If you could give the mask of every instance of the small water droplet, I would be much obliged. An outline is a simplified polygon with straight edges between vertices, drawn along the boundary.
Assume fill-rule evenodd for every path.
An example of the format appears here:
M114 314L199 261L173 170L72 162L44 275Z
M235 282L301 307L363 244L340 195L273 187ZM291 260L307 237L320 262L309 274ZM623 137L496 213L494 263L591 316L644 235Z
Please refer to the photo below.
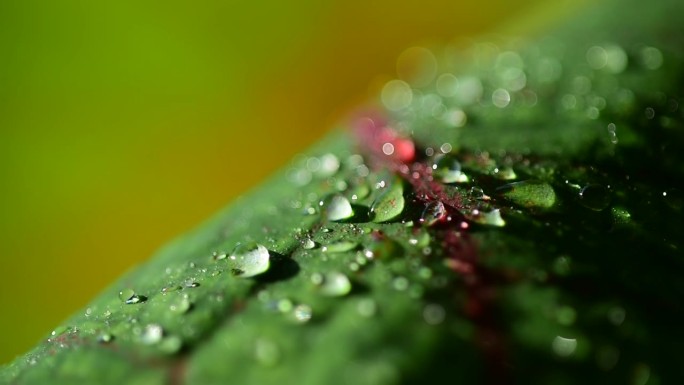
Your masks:
M300 241L303 249L310 250L316 247L316 244L311 238L307 237Z
M466 174L462 172L461 164L454 155L437 155L432 165L433 175L439 178L444 183L467 183L469 179Z
M328 177L333 175L339 170L340 166L340 161L333 153L328 153L320 157L320 166L318 170L318 174L323 177Z
M520 206L528 208L535 208L548 209L554 206L556 202L556 195L554 190L550 184L541 181L529 180L527 181L515 182L497 188L496 191L508 200Z
M445 220L447 216L447 212L444 204L440 201L435 201L427 204L420 218L420 222L428 226L431 226L437 223ZM415 243L417 244L417 239Z
M191 308L192 304L187 296L188 295L182 295L177 298L173 301L169 307L170 311L176 314L184 314L188 312Z
M336 195L329 196L322 204L324 208L324 213L327 219L331 221L340 221L352 217L354 213L352 206L347 198L339 194L334 194Z
M162 339L164 334L164 330L160 325L156 324L150 324L145 327L140 338L142 343L147 345L151 345L159 343Z
M295 307L293 313L296 321L300 322L301 323L305 323L309 321L312 317L312 308L309 306L304 304L300 304Z
M335 297L347 295L351 290L352 286L350 281L347 276L342 273L338 272L330 272L324 276L324 278L319 288L320 293L327 296Z
M377 310L377 305L374 300L369 298L359 300L357 304L357 312L362 316L368 318L372 317L376 314Z
M409 282L407 278L403 277L399 276L401 277L396 277L392 282L392 286L395 290L399 291L403 291L407 289L409 285Z
M374 222L386 222L396 218L404 211L405 201L403 194L403 183L399 180L395 180L392 184L387 187L385 191L380 194L373 203L370 210Z
M511 167L502 167L500 168L495 168L493 171L493 176L501 180L513 180L517 178L517 175Z
M98 342L105 344L112 342L114 340L114 336L110 333L102 333L97 337Z
M601 211L608 207L611 201L610 191L604 186L596 184L590 184L583 187L579 192L580 203L585 207L595 211Z
M324 251L330 253L338 253L350 251L354 250L358 247L358 243L349 241L339 241L334 243L329 244L324 247Z
M262 245L252 242L246 243L238 243L227 260L231 268L233 275L247 278L248 277L252 277L266 272L270 266L270 256L268 250Z
M552 349L558 356L563 357L568 357L574 353L577 347L577 340L573 338L565 338L560 336L556 336L552 343Z
M196 288L200 286L200 283L191 279L184 281L183 286L186 288Z
M136 304L145 302L148 298L142 295L136 294L134 290L129 288L130 289L125 289L120 291L119 294L119 298L126 304Z
M164 294L166 294L177 291L182 289L182 287L178 285L171 285L164 287L161 289L161 293Z

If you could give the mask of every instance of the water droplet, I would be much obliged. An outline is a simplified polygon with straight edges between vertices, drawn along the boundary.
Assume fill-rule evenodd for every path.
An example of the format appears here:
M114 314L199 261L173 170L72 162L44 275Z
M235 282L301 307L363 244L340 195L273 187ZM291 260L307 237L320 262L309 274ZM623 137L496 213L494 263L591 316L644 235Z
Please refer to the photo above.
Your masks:
M345 252L353 250L358 247L358 243L349 241L340 241L326 245L322 250L329 253L338 253Z
M544 182L532 180L512 183L500 187L495 190L508 200L520 206L528 208L535 208L548 209L554 206L556 202L556 195L552 186Z
M461 165L459 161L453 155L440 155L434 158L436 159L432 165L433 171L433 175L439 178L444 183L465 183L469 181L469 179L466 174L462 172Z
M159 343L162 339L164 334L163 328L157 324L150 324L145 327L141 336L141 342L147 345L151 345Z
M176 314L184 314L188 312L191 308L192 304L187 296L188 295L181 295L173 301L169 307L170 311Z
M323 202L324 209L324 213L327 219L331 221L340 221L352 217L354 213L353 209L348 199L343 196L339 194L334 195L330 196Z
M339 170L340 166L340 162L338 158L332 153L328 153L320 157L320 166L318 172L319 175L323 177L328 177L333 175Z
M595 211L601 211L608 207L611 201L610 191L604 186L596 184L590 184L583 187L579 192L580 203L585 207Z
M311 238L307 237L302 240L301 239L302 248L308 250L315 248L316 244Z
M227 260L231 269L232 275L243 277L252 277L265 272L269 269L270 263L270 256L268 250L262 245L252 242L246 243L238 243Z
M200 286L200 283L196 281L190 279L185 281L184 280L183 286L186 288L196 288Z
M611 213L613 218L613 222L617 225L625 225L631 222L631 214L626 209L619 207L614 207L612 208L611 209Z
M423 317L426 323L430 325L437 325L443 322L445 315L445 310L441 305L437 304L429 304L424 307L423 312Z
M351 291L352 286L350 281L347 276L342 273L338 272L330 272L324 276L322 283L320 284L319 291L324 295L334 297L343 296L347 294Z
M162 295L163 294L167 294L172 292L177 291L182 289L182 287L178 285L170 285L165 287L164 286L161 290Z
M641 51L641 60L643 65L648 69L653 70L657 69L661 67L663 63L663 56L660 50L654 47L644 47Z
M119 292L119 298L126 304L136 304L145 302L148 299L145 296L136 294L134 290L129 288L130 289L125 289Z
M500 108L504 108L508 106L511 100L510 94L506 89L500 88L495 90L492 94L492 102L496 107Z
M495 168L493 171L493 176L501 180L513 180L517 178L517 176L513 169L510 167L504 167L500 168Z
M420 218L420 222L428 226L431 226L437 223L445 220L447 216L447 212L444 204L440 201L435 201L427 204ZM417 239L416 242L417 245Z
M465 112L461 109L455 108L457 109L452 109L447 111L442 115L442 119L443 119L445 123L453 127L464 127L467 121L467 116ZM430 156L430 154L427 155Z
M492 226L499 227L503 227L506 223L501 216L499 208L488 212L484 212L477 210L472 210L468 216L467 215L468 219L476 223Z
M391 185L387 187L385 191L378 196L373 203L370 210L374 222L387 222L397 217L403 212L405 204L403 193L403 185L400 180L396 180Z
M399 276L401 277L396 277L392 282L392 286L395 290L399 291L403 291L407 289L409 285L409 282L407 278L403 277Z
M305 323L309 321L312 317L312 308L309 306L304 304L300 304L295 307L293 313L296 321L300 322L301 323Z
M98 342L105 344L112 342L114 340L114 336L110 333L102 333L97 337Z
M552 349L558 356L563 357L568 357L574 353L577 347L577 340L572 338L565 338L560 336L556 336L552 343Z

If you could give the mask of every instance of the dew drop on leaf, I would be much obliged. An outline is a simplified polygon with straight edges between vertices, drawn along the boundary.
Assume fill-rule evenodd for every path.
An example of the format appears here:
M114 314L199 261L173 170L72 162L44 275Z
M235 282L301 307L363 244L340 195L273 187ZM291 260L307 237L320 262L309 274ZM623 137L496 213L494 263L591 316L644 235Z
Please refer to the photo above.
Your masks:
M157 324L150 324L145 327L140 338L142 343L149 345L157 344L162 340L164 332L162 327Z
M370 210L373 222L386 222L396 218L403 212L405 205L405 200L403 194L403 183L399 180L394 180L396 181L386 188L386 190L379 195L373 203Z
M469 179L466 174L462 172L461 163L454 156L446 154L448 155L440 155L435 157L435 160L432 166L433 171L433 175L444 183L465 183L469 181Z
M339 241L334 243L329 244L323 247L323 252L334 253L338 253L345 252L353 250L358 247L358 243L349 241Z
M312 308L309 306L304 304L300 304L295 307L293 311L293 315L294 315L296 321L300 323L305 323L309 321L312 317Z
M352 206L347 198L339 194L336 194L329 197L323 202L324 212L327 219L331 221L340 221L352 217L354 213Z
M133 289L128 288L120 291L119 294L119 298L126 304L136 304L145 302L147 299L147 297L135 293Z
M447 212L444 204L440 201L435 201L427 204L420 218L420 222L427 226L431 226L437 223L445 220L447 216Z
M324 275L323 280L319 288L320 293L326 296L337 297L347 295L351 290L352 286L350 281L346 275L342 273L338 272L331 272Z
M249 242L247 243L238 243L227 260L233 274L233 275L246 278L248 277L252 277L265 272L269 269L270 263L270 256L268 250L263 246L254 242Z

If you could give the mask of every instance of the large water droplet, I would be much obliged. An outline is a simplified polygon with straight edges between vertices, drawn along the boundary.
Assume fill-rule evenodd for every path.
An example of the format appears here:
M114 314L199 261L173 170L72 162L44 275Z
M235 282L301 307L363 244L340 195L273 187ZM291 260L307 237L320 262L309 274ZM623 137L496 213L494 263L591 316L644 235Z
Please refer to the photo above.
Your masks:
M176 314L183 314L187 313L190 309L192 305L187 295L182 295L177 298L170 304L169 309L172 312Z
M270 263L270 256L268 250L262 245L252 242L246 243L238 243L227 260L231 269L232 275L243 277L251 277L263 273L269 269Z
M436 157L432 166L433 170L433 175L440 179L444 183L464 183L470 181L466 174L462 172L460 163L453 155L442 155Z
M351 291L352 286L350 281L346 275L342 273L338 272L330 272L324 276L319 289L322 294L328 296L334 297L343 296L347 294Z
M301 323L305 323L309 321L312 317L312 308L309 306L304 304L300 304L295 307L293 313L294 316L296 321Z
M488 212L484 212L476 209L471 211L467 216L468 219L476 223L486 225L498 227L503 227L506 223L501 216L499 208Z
M403 183L399 180L395 180L383 193L376 198L371 207L372 220L375 222L387 222L397 217L403 212L405 205L405 200L403 194Z
M429 202L421 215L420 222L428 226L431 226L437 223L445 220L447 216L447 212L444 205L441 201Z
M589 184L581 189L579 192L580 202L583 206L595 211L602 211L609 206L611 199L610 192L605 186L594 184Z
M552 349L558 356L563 357L568 357L574 353L577 347L577 340L573 338L565 338L560 336L556 336L552 343Z
M352 207L348 199L338 193L327 198L323 203L325 216L331 221L338 221L342 220L347 219L353 216L354 212Z
M141 342L148 345L151 345L159 343L162 340L164 332L162 327L157 324L148 324L145 328L141 336Z
M325 252L334 253L338 253L345 252L353 250L358 247L358 243L349 241L337 241L339 242L332 243L325 246L321 249Z
M556 195L554 190L550 184L541 181L529 180L525 181L512 183L500 187L496 190L506 199L520 206L528 208L535 208L548 209L554 206L556 202Z

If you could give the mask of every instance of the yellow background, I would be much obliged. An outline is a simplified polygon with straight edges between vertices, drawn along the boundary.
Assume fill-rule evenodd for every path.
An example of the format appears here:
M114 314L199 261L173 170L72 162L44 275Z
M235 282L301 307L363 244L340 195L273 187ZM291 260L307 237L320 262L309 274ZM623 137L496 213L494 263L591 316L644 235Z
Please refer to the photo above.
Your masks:
M141 1L5 1L0 2L0 335L0 364L23 352L123 272L147 258L158 246L204 219L255 184L322 135L344 114L374 93L382 80L394 76L395 57L405 48L425 42L445 42L458 35L479 35L525 12L535 0L488 0L472 1L424 0L415 2L330 0L322 1L207 1L150 3Z

